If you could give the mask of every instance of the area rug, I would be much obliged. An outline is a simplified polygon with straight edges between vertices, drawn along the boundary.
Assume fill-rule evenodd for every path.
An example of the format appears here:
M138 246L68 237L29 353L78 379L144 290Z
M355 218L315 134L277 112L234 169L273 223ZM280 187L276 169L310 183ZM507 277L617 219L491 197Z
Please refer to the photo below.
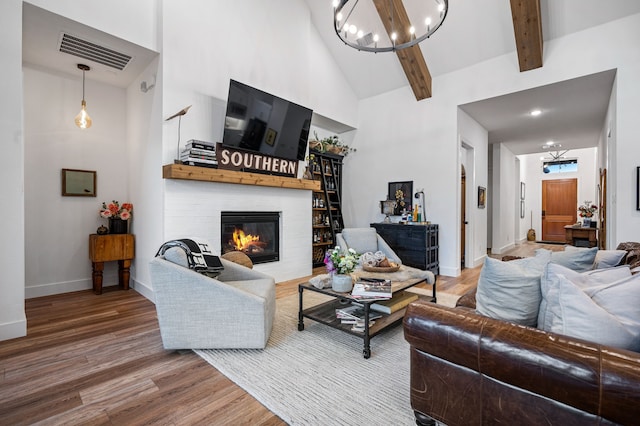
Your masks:
M246 391L290 425L415 425L409 397L409 345L404 339L401 325L385 331L371 339L371 357L365 360L362 355L363 340L306 318L304 331L297 330L298 296L294 295L277 300L274 327L265 350L195 350L197 354ZM319 303L327 296L305 291L305 307ZM458 297L440 292L437 303L453 306Z

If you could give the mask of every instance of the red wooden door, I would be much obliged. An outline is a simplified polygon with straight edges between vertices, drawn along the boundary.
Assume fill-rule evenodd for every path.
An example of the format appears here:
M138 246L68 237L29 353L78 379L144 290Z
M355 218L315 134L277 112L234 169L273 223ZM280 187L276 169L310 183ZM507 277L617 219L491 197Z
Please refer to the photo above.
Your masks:
M558 180L542 180L542 241L550 241L565 242L565 233L564 226L575 224L577 217L577 179L562 179Z

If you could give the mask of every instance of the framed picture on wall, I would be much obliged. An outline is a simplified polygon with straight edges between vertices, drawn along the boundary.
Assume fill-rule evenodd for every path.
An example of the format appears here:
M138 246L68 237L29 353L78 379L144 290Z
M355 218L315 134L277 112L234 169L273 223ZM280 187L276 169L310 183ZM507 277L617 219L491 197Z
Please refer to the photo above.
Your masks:
M413 185L413 181L406 181L402 182L388 182L388 199L396 201L396 205L394 215L401 215L403 210L410 212L412 211Z
M77 196L96 197L96 171L92 171L72 169L61 169L62 186L62 191L61 189L62 196Z
M486 206L486 187L479 186L478 189L478 208L484 209Z

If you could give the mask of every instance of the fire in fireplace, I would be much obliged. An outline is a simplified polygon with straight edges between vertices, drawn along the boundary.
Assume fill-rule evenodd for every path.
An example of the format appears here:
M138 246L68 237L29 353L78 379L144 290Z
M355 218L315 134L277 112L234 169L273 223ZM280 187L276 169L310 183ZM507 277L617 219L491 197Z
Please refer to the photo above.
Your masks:
M222 254L233 251L241 251L249 256L254 264L279 261L279 212L221 212L221 250Z

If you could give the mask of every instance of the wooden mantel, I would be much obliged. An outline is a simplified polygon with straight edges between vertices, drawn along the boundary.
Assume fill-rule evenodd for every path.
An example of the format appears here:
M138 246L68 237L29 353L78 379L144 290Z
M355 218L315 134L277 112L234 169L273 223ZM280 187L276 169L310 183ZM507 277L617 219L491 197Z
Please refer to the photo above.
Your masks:
M179 179L225 183L274 187L291 189L312 190L321 190L320 181L276 176L261 174L194 166L178 164L168 164L163 166L163 178L168 179Z

